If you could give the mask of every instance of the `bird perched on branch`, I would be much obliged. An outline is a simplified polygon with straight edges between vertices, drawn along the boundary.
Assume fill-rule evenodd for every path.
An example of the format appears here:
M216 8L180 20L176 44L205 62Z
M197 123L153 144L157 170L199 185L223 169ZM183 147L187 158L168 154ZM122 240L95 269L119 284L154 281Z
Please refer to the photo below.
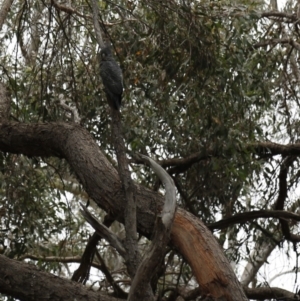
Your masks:
M110 46L107 46L100 50L100 59L101 57L100 66L100 73L105 90L109 103L114 109L118 110L120 109L123 90L123 80L122 71L120 67L113 58Z

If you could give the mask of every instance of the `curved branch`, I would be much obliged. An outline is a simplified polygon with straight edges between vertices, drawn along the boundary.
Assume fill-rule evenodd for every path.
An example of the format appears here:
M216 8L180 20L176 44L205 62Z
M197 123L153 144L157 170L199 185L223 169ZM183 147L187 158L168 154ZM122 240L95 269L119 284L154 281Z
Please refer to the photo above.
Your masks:
M246 294L248 298L253 299L260 300L273 299L273 298L277 300L299 300L298 295L289 291L280 288L272 287L247 288L245 287L244 289Z
M166 190L165 201L161 215L157 218L154 231L155 233L150 247L139 266L132 282L129 295L128 300L145 300L143 292L146 285L150 285L151 280L155 274L165 255L165 250L170 238L171 227L174 219L176 204L176 194L174 181L165 170L149 157L141 156L149 162L152 168L164 184Z
M95 301L101 300L102 301L119 301L123 300L111 297L106 294L99 292L95 292L78 283L58 277L49 273L41 271L33 265L10 259L0 254L0 264L1 268L0 279L0 292L14 297L18 299L30 301L43 300L51 300L55 301L62 300L75 300L82 301L86 300ZM50 296L48 293L52 292Z
M66 99L65 101L63 94L59 95L59 105L66 111L70 112L72 116L73 122L79 124L81 121L81 119L79 115L78 110L75 106L69 105L66 104Z

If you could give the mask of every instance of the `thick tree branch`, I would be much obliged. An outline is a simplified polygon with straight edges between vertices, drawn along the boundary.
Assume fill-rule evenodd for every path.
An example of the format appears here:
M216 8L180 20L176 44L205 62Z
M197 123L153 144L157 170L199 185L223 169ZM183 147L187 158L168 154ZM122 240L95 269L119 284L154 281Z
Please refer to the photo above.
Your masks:
M299 295L296 294L280 288L270 287L249 288L245 287L244 289L246 294L248 298L252 299L261 300L271 299L288 301L299 300Z
M120 300L99 292L95 292L76 282L67 280L39 270L38 268L32 265L10 259L0 254L0 292L21 300L32 301L42 300L61 301L61 300L68 301L88 301L86 300L95 301L120 301Z
M0 128L0 151L23 154L29 156L58 156L66 159L89 195L100 207L114 216L119 222L124 222L125 197L118 174L89 133L78 125L62 123L32 124L14 123L1 123ZM204 293L210 293L215 297L224 296L230 301L234 300L238 301L247 300L222 250L210 231L203 224L200 220L182 209L178 208L176 212L171 234L171 241L191 266L195 276ZM163 200L161 194L135 184L135 189L137 204L137 226L140 233L150 238L153 229L155 217L162 206Z
M73 281L84 283L87 281L92 264L95 252L96 252L96 247L101 237L95 232L89 240L84 251L80 265L73 275L72 278ZM110 217L112 216L106 215L103 223L106 227L110 227L114 220L114 219Z

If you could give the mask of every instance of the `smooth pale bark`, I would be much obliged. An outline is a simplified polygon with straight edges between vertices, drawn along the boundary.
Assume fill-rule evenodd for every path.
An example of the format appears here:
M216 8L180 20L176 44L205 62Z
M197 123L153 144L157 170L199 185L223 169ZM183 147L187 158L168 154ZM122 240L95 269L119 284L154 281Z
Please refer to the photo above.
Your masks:
M167 245L170 239L170 234L174 218L176 207L176 191L174 182L170 175L159 165L149 157L143 156L150 164L150 165L164 185L166 191L165 194L165 200L161 214L157 217L154 230L154 234L151 245L147 249L134 277L130 289L128 300L133 301L147 300L143 294L146 286L150 284L153 277L154 277L163 261L165 254ZM150 301L151 295L149 299Z
M267 242L269 241L258 240L250 255L249 259L244 269L243 273L241 277L241 284L246 287L247 287L257 274L258 271L261 267L267 260L272 251L275 249L276 245L275 243Z
M17 123L1 123L0 128L0 150L13 153L20 153L30 156L56 156L66 159L89 195L100 207L114 215L119 221L123 222L125 205L123 192L118 174L116 170L101 151L89 133L78 125L63 123L31 124ZM208 293L215 297L225 297L229 301L236 301L247 300L243 291L222 250L212 234L199 219L178 207L171 232L171 242L184 257L191 266L198 282L204 293ZM163 196L156 192L139 185L135 185L137 205L137 223L138 231L146 236L151 237L156 214L160 212L163 204Z

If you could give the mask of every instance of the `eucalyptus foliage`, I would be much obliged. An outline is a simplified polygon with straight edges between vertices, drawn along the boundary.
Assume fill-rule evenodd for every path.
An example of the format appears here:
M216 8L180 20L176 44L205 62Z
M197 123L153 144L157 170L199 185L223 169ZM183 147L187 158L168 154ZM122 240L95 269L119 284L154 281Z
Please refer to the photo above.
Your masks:
M277 176L282 159L261 157L253 153L252 143L262 141L293 143L299 140L299 82L292 69L299 66L299 54L288 44L266 43L271 40L287 38L298 40L299 33L292 23L263 17L262 12L270 8L262 1L192 1L188 0L164 1L131 1L116 0L112 1L99 1L100 21L105 39L110 42L123 71L125 88L123 98L122 116L127 149L135 181L158 190L161 185L147 167L142 168L137 164L136 153L147 154L161 163L173 158L185 158L196 153L200 158L192 164L176 166L171 163L164 165L175 180L178 191L178 204L207 223L253 209L271 209L278 192ZM94 34L90 1L77 0L70 2L74 11L71 13L53 5L51 1L19 1L13 4L1 34L0 55L0 76L9 88L13 102L11 113L11 120L30 123L43 122L72 121L72 117L60 104L60 100L78 109L82 125L89 130L109 159L115 164L115 154L112 144L109 111L99 73L98 48ZM2 153L0 159L0 176L1 252L13 258L21 258L29 254L40 256L82 255L89 234L78 212L77 200L87 199L65 161L52 158L34 158ZM231 246L230 259L238 263L248 258L254 241L274 238L272 233L279 230L277 220L259 220L215 234L223 245L230 236L234 242ZM166 276L166 281L175 284L178 279L184 283L190 281L192 273L188 266L173 249L169 255L170 271L178 272L180 276ZM295 188L299 180L299 163L295 159L289 177L290 207L296 206L299 195ZM115 258L107 246L102 245L100 251L114 270L123 265L113 266ZM39 262L46 269L59 271L62 266ZM77 190L67 188L64 183L76 183ZM295 8L288 2L288 13Z

